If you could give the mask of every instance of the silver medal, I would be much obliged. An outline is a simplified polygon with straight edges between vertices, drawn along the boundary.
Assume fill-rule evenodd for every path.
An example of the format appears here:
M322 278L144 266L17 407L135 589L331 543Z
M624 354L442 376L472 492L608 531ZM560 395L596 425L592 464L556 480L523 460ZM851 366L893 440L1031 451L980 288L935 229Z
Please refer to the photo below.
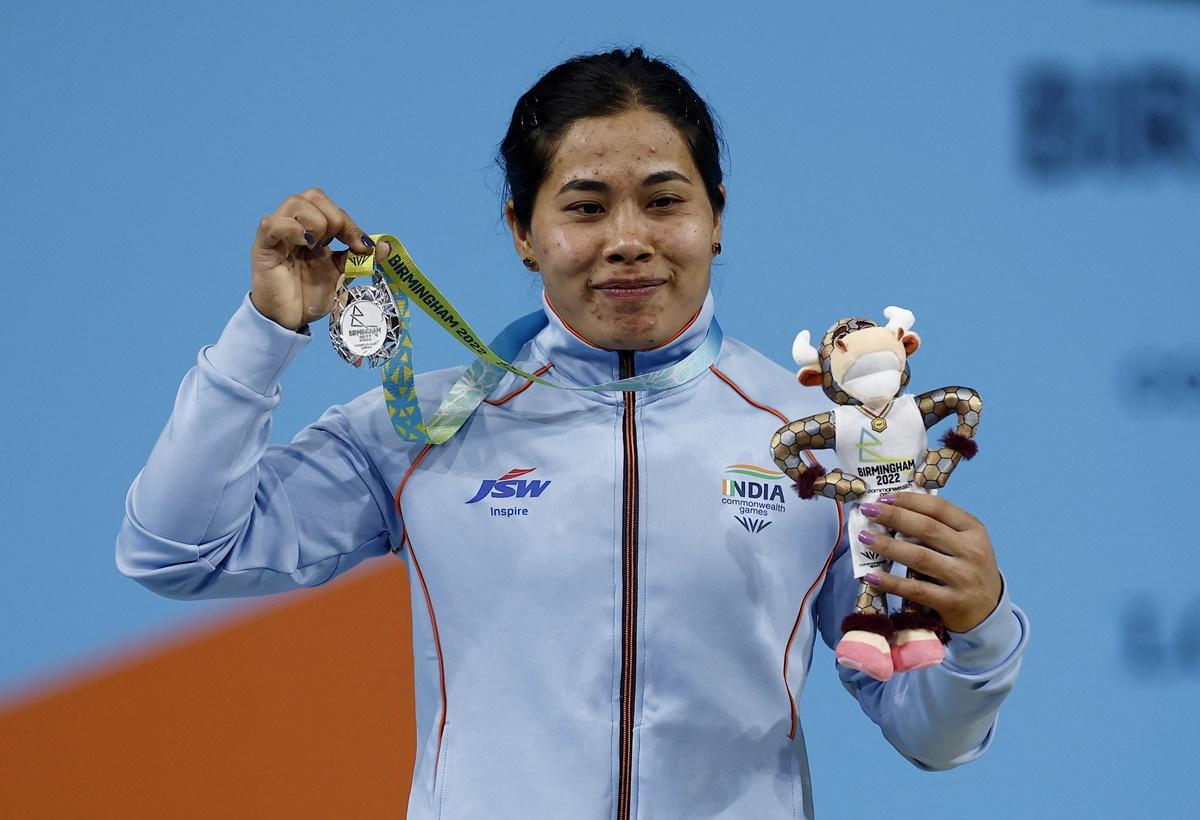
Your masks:
M347 286L345 275L339 280L329 321L329 330L333 347L344 360L358 368L365 360L369 367L379 366L393 355L399 347L401 335L401 322L394 299L380 271L376 268L370 285Z

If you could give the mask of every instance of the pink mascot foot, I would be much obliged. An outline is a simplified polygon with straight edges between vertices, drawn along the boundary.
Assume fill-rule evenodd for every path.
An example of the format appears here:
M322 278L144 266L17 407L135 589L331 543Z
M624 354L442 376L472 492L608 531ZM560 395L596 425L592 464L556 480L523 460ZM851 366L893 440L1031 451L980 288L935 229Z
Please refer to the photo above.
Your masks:
M916 670L941 663L944 658L945 629L940 616L932 610L906 608L892 616L895 632L892 653L895 672Z
M887 643L893 631L892 622L886 615L857 612L847 616L841 625L842 635L834 654L838 657L838 663L848 669L856 669L880 681L887 681L892 675L892 647Z
M846 633L839 642L835 651L837 663L842 666L861 671L873 678L882 681L888 680L893 675L893 659L887 639L880 635L870 632L855 630Z
M846 616L841 625L843 635L834 652L839 665L860 671L877 680L885 681L893 675L893 663L891 655L890 640L894 633L894 627L891 619L887 614L879 612L855 612Z
M940 664L944 658L944 646L934 632L928 629L901 629L896 632L896 641L891 650L892 661L895 672L906 672Z

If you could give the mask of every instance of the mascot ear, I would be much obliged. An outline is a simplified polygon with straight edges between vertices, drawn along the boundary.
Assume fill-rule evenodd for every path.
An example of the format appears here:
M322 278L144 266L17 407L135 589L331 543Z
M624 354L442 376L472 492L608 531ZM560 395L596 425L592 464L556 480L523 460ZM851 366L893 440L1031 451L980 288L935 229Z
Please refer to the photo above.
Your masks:
M822 373L820 369L815 367L805 367L798 371L798 380L803 386L810 387L821 386L823 381Z
M899 339L906 352L907 357L913 356L920 346L920 339L918 335L911 331L906 332L900 331Z
M819 386L822 382L822 374L819 364L818 351L811 344L811 338L809 330L802 330L795 338L792 349L793 359L800 368L797 374L798 381L805 386Z

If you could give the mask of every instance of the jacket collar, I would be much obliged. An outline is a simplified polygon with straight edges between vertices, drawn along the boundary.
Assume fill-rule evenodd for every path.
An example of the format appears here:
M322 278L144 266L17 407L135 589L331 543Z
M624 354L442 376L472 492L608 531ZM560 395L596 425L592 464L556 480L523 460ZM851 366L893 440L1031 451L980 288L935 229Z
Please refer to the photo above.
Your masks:
M533 340L538 359L554 364L554 377L580 385L600 384L620 379L619 352L600 347L590 342L564 322L555 310L543 290L542 301L548 324ZM699 311L668 341L654 348L635 351L634 361L635 373L640 374L667 367L681 360L700 346L707 334L714 312L713 296L710 290Z

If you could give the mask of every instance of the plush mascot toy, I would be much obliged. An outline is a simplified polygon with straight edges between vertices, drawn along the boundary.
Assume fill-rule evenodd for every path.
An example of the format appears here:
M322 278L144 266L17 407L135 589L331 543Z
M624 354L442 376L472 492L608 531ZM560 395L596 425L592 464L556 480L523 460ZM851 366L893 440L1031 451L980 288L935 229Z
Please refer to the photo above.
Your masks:
M944 485L962 457L970 459L978 449L974 441L983 403L974 389L948 386L916 396L900 393L909 381L909 360L921 343L912 329L914 314L895 306L884 309L888 322L884 328L862 318L843 318L830 328L818 349L811 346L809 331L799 332L792 349L801 385L820 386L837 407L788 424L777 431L771 444L775 461L794 481L802 499L820 495L843 502L848 509L848 530L856 580L871 572L890 572L891 562L871 550L858 536L863 532L885 532L881 526L864 516L858 505L898 491L935 492ZM887 680L892 674L941 663L948 638L940 614L912 601L904 601L901 610L889 616L885 592L862 580L854 611L845 618L836 654L838 664L863 671L877 680ZM835 449L841 467L827 472L819 465L804 467L803 450ZM952 413L957 415L957 427L943 436L941 449L927 449L927 430ZM908 577L926 579L910 569Z

